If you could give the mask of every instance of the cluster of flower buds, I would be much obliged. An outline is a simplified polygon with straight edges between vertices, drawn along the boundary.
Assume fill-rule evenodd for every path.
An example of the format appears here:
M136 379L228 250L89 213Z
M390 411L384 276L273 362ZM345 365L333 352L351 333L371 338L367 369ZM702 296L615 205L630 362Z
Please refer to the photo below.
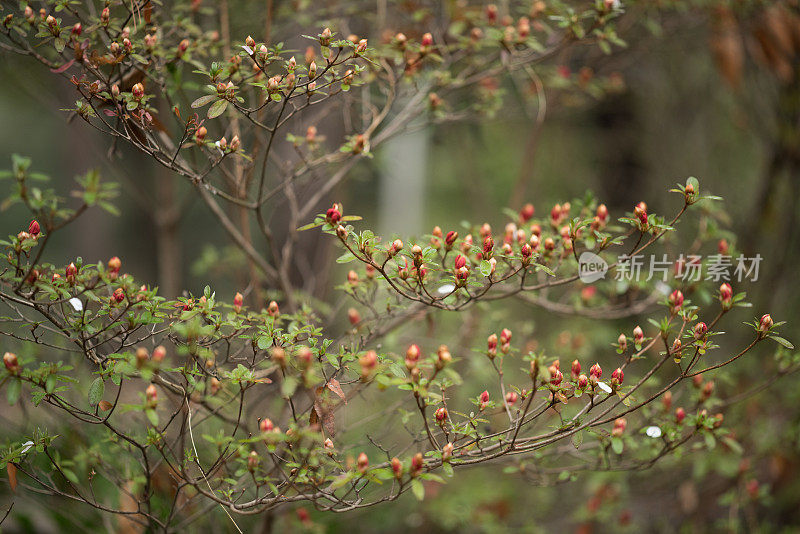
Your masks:
M6 352L3 357L3 362L6 368L9 373L14 375L18 374L21 368L16 355L10 352Z
M125 298L125 294L122 288L115 289L110 298L110 303L112 306L121 303Z

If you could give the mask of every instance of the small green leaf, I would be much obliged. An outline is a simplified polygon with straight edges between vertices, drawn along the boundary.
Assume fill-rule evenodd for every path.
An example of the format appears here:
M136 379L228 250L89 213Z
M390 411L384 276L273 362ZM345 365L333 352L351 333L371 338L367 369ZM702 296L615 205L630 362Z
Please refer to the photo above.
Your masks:
M225 110L227 108L228 102L227 100L219 100L213 104L208 110L207 115L209 119L215 118L221 115Z
M208 95L198 98L192 102L191 107L194 108L198 108L207 105L217 99L217 95Z
M19 398L21 390L21 381L18 379L13 379L8 383L7 392L7 398L8 404L12 406L15 405Z
M424 500L425 491L424 486L419 479L413 479L411 485L412 491L415 497L420 501Z
M90 406L97 406L102 399L104 392L104 382L101 377L97 377L90 386L88 393L88 398Z
M793 344L787 340L781 337L777 336L769 336L771 340L772 339L785 347L789 349L793 349L795 348Z
M622 453L624 448L624 444L621 438L616 437L612 437L611 440L611 445L612 449L616 454L620 454Z

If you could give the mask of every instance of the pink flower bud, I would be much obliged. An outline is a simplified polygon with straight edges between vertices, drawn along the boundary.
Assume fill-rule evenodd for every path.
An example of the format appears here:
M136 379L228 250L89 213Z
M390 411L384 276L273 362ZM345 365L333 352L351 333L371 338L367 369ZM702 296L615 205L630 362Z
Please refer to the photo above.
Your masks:
M674 290L668 298L668 302L673 313L681 308L684 300L683 293L679 290Z
M280 314L279 306L276 301L270 301L267 308L267 312L270 317L275 317L277 318Z
M624 333L621 333L618 339L618 344L619 346L623 352L627 349L627 338Z
M235 296L233 301L234 305L234 309L237 314L241 311L243 304L243 296L241 293L237 292Z
M600 363L595 363L590 369L590 376L596 378L594 379L599 379L602 375L602 369L599 364Z
M523 223L527 222L533 217L535 213L535 209L533 204L528 203L520 210L519 215L520 221Z
M616 385L620 385L623 383L624 377L624 373L622 369L621 368L617 368L612 372L611 379L612 385L616 383Z
M771 329L774 324L770 314L764 314L761 318L759 323L759 327L758 329L760 334L765 334Z
M678 407L675 412L675 419L676 423L680 425L684 420L686 416L686 413L683 407Z
M158 393L156 388L154 384L150 384L146 389L146 398L148 403L154 407L157 403Z
M359 359L359 363L361 367L361 376L367 378L377 365L378 361L377 353L373 350L371 350L366 353Z
M424 467L424 459L422 453L417 453L412 457L411 466L411 476L417 476Z
M634 340L637 345L641 344L644 339L644 335L643 331L640 326L637 325L633 330Z
M361 53L362 53L366 50L367 46L367 39L361 39L358 43L356 47L356 52L360 54Z
M431 33L424 33L422 37L421 42L421 46L424 47L429 47L433 45L433 37Z
M245 45L247 46L252 50L254 49L256 44L254 39L253 39L249 34L245 40Z
M571 371L573 380L577 378L580 374L581 370L581 366L580 362L576 359L572 362L571 367Z
M11 374L18 374L20 367L17 356L13 353L9 352L6 352L3 357L3 362L7 370Z
M619 418L614 421L613 428L611 433L613 437L618 437L622 436L627 426L627 422L625 418Z
M728 283L723 283L719 289L719 295L720 301L724 310L730 309L732 302L732 286Z
M268 418L263 418L259 423L259 428L262 433L265 433L273 431L275 427L272 421Z
M634 213L643 228L646 228L648 222L647 207L644 202L640 202L634 209Z
M142 83L136 83L132 88L132 94L134 98L139 99L143 97L144 93L144 87Z
M578 378L577 383L579 389L585 389L588 385L588 378L585 374L581 374Z
M447 418L448 413L445 407L439 407L435 412L435 418L437 422L441 424L444 423Z
M501 332L500 337L500 343L503 344L509 344L512 337L512 332L508 329L504 328Z
M361 322L361 318L360 314L357 309L351 307L348 311L348 319L351 325L355 326L356 325Z
M401 479L403 472L403 467L401 461L396 457L391 458L391 467L394 474L396 478Z
M248 457L247 463L248 469L251 472L255 471L258 466L260 462L259 456L256 451L251 451Z
M510 392L507 392L505 397L505 401L507 405L512 406L516 403L518 399L518 395L517 393L513 391L508 391Z
M446 461L447 460L452 457L452 455L454 450L454 446L452 442L449 442L443 447L442 452L442 459Z

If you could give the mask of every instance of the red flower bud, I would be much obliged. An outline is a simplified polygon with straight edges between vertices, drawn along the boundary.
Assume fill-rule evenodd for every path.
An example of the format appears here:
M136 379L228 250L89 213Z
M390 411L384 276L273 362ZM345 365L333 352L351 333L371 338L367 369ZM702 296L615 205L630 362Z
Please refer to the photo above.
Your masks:
M708 331L708 328L705 322L698 322L695 326L693 330L694 338L698 340L705 338Z
M267 308L267 312L269 316L274 317L278 317L280 314L279 306L276 301L270 301Z
M530 220L534 216L535 210L533 204L528 203L521 209L519 213L520 221L524 223Z
M397 479L402 478L403 468L401 461L396 457L391 458L391 467L394 474Z
M237 292L235 296L233 301L235 312L238 313L241 311L243 304L243 296L241 293Z
M577 381L578 386L579 387L577 388L584 389L588 386L588 377L584 374L580 374Z
M442 424L447 418L448 413L445 407L439 407L435 412L435 418L438 423Z
M262 433L265 433L273 431L275 427L273 423L269 418L264 418L266 419L262 419L259 423L259 428Z
M132 88L132 94L134 98L139 99L143 97L144 95L144 87L142 83L136 83Z
M447 245L448 249L452 247L458 237L458 232L454 231L450 231L446 234L445 239L445 244Z
M348 311L348 319L350 323L354 326L360 323L361 319L360 314L357 309L351 307Z
M503 344L509 344L512 337L512 332L508 329L504 328L501 332L500 337L500 343Z
M644 202L640 202L634 209L634 213L643 228L647 226L648 221L647 208L646 204Z
M684 408L680 407L676 409L675 414L675 420L677 424L681 424L685 418L686 414Z
M596 378L594 379L599 379L602 375L602 369L599 364L600 363L595 363L590 369L590 376Z
M154 362L158 363L164 360L166 356L166 348L160 345L153 350L152 354L152 358Z
M40 227L39 223L35 220L32 220L29 225L28 232L31 236L36 237L40 234Z
M326 215L327 220L330 224L334 224L340 221L342 216L340 207L338 204L334 204L332 207L327 210Z
M412 476L417 476L422 469L424 465L424 459L422 453L417 453L412 457L411 466L411 472Z
M623 383L624 377L624 373L622 369L620 368L616 368L612 373L611 377L612 381L612 384L617 383L615 384L620 385Z
M422 37L421 42L421 46L424 47L429 47L433 45L433 38L431 33L425 33Z
M550 381L552 385L557 386L561 383L563 379L563 375L560 370L551 367L550 370L551 377Z

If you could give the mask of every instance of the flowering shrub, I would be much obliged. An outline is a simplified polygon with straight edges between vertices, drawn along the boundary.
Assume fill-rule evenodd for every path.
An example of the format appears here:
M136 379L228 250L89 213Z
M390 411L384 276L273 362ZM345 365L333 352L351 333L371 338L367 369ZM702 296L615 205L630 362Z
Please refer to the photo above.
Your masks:
M734 448L737 441L723 425L725 399L718 397L713 374L770 340L791 348L768 313L751 321L752 341L732 354L715 351L723 322L739 323L746 296L727 283L683 280L680 262L665 282L618 283L610 278L583 285L581 253L590 252L613 270L629 257L664 246L693 253L714 246L703 229L718 213L694 177L674 188L675 214L658 216L643 202L617 215L592 196L556 204L542 216L531 204L447 231L437 226L424 238L382 238L338 203L322 208L356 164L388 139L425 121L444 122L503 111L501 81L525 79L543 110L544 88L592 96L619 86L619 80L547 67L531 68L565 47L591 43L606 51L621 43L613 26L623 12L617 2L515 5L506 14L494 7L467 7L424 33L398 7L398 32L376 44L357 36L345 37L326 27L307 36L304 57L283 45L230 37L230 27L208 30L200 22L200 2L176 3L171 10L152 2L75 3L51 0L38 10L24 2L4 17L2 48L27 55L70 80L79 98L70 112L105 134L140 151L191 184L217 222L248 260L252 287L219 298L210 285L202 294L171 298L127 274L121 258L93 264L74 257L54 265L40 260L49 240L87 210L97 206L113 213L116 189L91 172L78 179L77 206L69 209L22 157L15 158L9 177L14 189L8 201L25 204L33 217L4 241L5 265L0 275L4 330L21 348L5 353L3 386L10 404L67 418L70 426L42 423L11 437L1 453L12 489L29 488L75 500L120 517L122 523L172 531L196 521L198 510L220 510L230 519L306 502L318 509L343 512L395 499L408 490L421 500L432 483L442 483L461 467L496 461L543 484L574 479L582 471L642 469L690 442L710 447L719 440ZM600 319L631 318L629 328L612 339L592 339L587 359L541 346L526 321L532 310ZM321 232L343 252L336 262L352 267L339 289L353 300L347 311L320 303L310 289L319 273L309 268L304 236ZM482 340L465 346L447 320L476 309L483 320L469 326ZM701 220L695 240L687 246L673 236L678 223L696 210ZM342 118L337 138L320 133L323 113ZM436 343L419 342L421 321L426 322ZM381 437L360 427L378 418ZM785 373L794 362L782 361L774 375ZM645 313L654 317L638 326L633 317ZM480 377L481 386L473 390L470 372Z

